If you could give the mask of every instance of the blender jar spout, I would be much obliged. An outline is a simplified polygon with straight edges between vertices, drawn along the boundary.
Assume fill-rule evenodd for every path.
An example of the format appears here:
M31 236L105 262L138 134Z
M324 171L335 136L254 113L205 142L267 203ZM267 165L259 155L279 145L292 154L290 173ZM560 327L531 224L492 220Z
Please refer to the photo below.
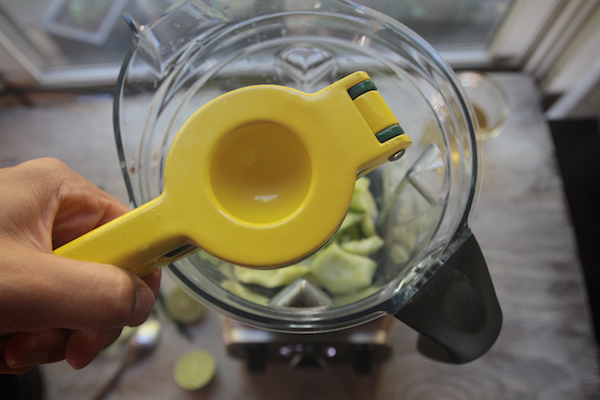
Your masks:
M134 43L140 55L158 76L162 75L160 59L159 42L154 36L152 31L148 27L141 25L134 19L129 14L125 13L123 17L125 21L131 30L134 36Z

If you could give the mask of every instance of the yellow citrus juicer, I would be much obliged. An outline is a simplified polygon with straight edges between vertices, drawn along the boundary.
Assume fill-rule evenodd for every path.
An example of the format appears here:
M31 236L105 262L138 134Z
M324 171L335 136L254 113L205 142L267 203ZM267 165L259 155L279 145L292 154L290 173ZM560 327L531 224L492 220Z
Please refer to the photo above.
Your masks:
M164 188L160 196L72 241L55 250L55 254L76 259L116 265L142 276L171 263L200 248L230 263L256 268L270 268L293 264L317 251L334 235L344 218L351 201L355 180L391 159L397 158L412 144L366 72L356 72L313 94L275 85L249 86L223 94L194 113L179 131L170 149L165 166Z

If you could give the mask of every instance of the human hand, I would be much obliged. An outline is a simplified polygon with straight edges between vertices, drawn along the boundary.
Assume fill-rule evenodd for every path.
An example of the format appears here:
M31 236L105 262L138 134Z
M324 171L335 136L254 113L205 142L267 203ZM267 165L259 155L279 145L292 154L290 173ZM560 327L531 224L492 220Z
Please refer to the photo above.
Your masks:
M78 370L90 363L101 351L118 337L123 326L136 326L142 323L151 313L160 282L160 271L141 278L118 267L69 259L52 254L53 249L129 211L127 207L74 172L60 161L46 158L30 161L11 168L0 169L0 373L24 373L34 365L64 360Z

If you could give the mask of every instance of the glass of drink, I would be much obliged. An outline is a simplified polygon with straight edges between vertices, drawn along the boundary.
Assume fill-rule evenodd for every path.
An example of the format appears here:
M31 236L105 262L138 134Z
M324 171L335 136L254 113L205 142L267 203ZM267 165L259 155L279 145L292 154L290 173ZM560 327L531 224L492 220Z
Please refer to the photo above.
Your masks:
M486 141L498 136L502 131L508 119L510 112L508 96L502 86L495 78L488 74L468 71L459 73L458 78L473 106L475 116L478 122L480 128L482 141Z

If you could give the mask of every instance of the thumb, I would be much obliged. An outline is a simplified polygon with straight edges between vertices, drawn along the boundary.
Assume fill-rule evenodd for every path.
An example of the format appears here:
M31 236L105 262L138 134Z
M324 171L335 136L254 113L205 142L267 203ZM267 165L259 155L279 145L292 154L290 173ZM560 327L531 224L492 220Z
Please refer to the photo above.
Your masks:
M19 259L6 265L19 265L14 271L18 275L10 274L12 282L4 282L0 285L7 288L9 292L0 293L2 322L17 326L12 327L13 331L27 331L54 328L61 328L85 331L102 331L129 325L134 326L142 323L151 313L155 299L154 293L143 280L131 273L116 266L78 261L50 254L36 252L31 250L26 258L21 252Z

